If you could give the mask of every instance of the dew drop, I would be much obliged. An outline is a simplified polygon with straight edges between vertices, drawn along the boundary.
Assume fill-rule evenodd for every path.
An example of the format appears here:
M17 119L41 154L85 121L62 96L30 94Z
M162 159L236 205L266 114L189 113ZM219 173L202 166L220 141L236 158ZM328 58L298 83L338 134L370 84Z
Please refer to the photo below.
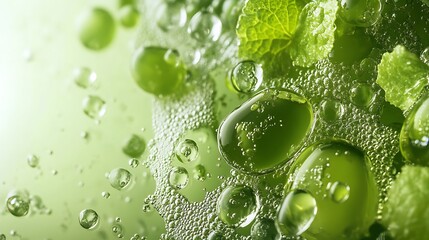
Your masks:
M115 168L117 169L113 169L109 174L108 178L111 186L116 189L119 190L121 190L127 187L130 183L132 179L132 176L130 172L124 169L120 168Z
M27 157L27 162L29 166L33 168L38 167L39 163L39 158L35 155L30 155L28 156Z
M261 65L258 64L252 61L242 61L235 66L231 72L230 79L231 83L235 90L241 93L249 93L254 92L259 89L262 83L263 77L263 71Z
M16 194L18 195L13 195L7 198L7 208L10 213L15 216L18 217L26 216L28 214L30 207L30 203L28 198L20 194Z
M175 154L178 160L183 163L195 161L198 158L199 152L196 142L191 139L184 139L183 141L179 142L179 143L175 148Z
M91 95L90 95L85 98L84 98L82 103L83 107L83 110L86 115L93 119L98 119L104 116L106 112L106 104L104 100L97 96Z
M188 173L186 169L182 167L176 167L172 169L169 174L169 182L171 186L177 189L182 189L186 187L188 183L189 179L189 177Z
M79 222L81 226L85 229L93 229L98 225L99 221L99 217L96 211L95 211L91 209L85 209L81 211L79 215Z
M190 36L201 43L204 43L208 41L215 41L219 39L222 29L222 23L219 18L215 15L208 11L200 11L195 14L190 20L188 28L188 32Z
M337 203L342 203L346 201L349 197L350 193L350 188L347 184L337 181L330 185L329 190L329 195L332 200L333 201Z
M80 68L75 68L73 71L73 78L72 78L75 84L80 87L85 89L89 87L93 87L95 85L97 78L97 74L93 71L90 69L86 67L78 67Z

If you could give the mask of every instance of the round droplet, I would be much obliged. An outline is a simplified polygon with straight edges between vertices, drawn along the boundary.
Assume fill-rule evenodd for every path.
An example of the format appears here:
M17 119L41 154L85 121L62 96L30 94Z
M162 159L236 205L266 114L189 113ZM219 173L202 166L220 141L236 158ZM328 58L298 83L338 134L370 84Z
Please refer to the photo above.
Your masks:
M415 105L411 110L409 114L403 124L400 135L400 146L401 152L405 159L410 162L416 164L425 166L429 166L429 94L425 93L421 98Z
M115 168L117 169L113 169L109 174L108 178L111 186L116 189L119 190L121 190L127 187L130 183L132 179L132 176L130 172L124 169L120 168Z
M223 190L217 201L216 209L218 216L223 222L229 226L234 227L244 227L250 224L255 218L259 208L259 204L258 199L254 192L252 188L244 185L238 185L234 186L230 186Z
M80 67L73 70L73 80L77 86L86 89L86 88L94 86L97 79L97 76L95 72L90 69L86 67Z
M278 234L274 221L270 219L264 218L260 219L258 219L253 225L251 229L251 239L254 240L275 240Z
M350 188L347 184L337 181L335 182L329 186L329 195L332 200L333 201L337 203L342 203L346 201L349 198L350 194Z
M95 210L89 209L85 209L81 211L79 215L79 222L81 226L85 229L93 229L97 226L99 222L99 217Z
M78 25L79 37L82 44L89 49L94 50L100 50L108 46L112 41L114 37L115 31L115 22L112 16L109 12L102 8L97 7L89 10L83 13L78 20Z
M316 201L314 197L309 193L305 191L301 190L295 190L289 193L288 193L278 211L276 219L276 224L279 231L287 236L291 236L300 235L308 229L311 225L316 216L318 210Z
M180 28L185 26L187 19L187 13L185 7L183 3L174 2L162 4L158 9L156 16L156 22L159 28L163 30L164 31L169 31L176 28Z
M261 65L256 63L252 61L242 61L234 67L231 73L230 78L232 85L236 91L243 93L247 93L254 92L259 89L259 88L262 83L263 75L263 71Z
M196 142L190 139L186 139L182 141L175 147L175 154L178 160L182 163L195 161L198 157L199 154L198 149Z
M98 119L104 116L106 112L106 104L104 100L97 96L90 95L83 99L82 106L83 104L83 110L85 114L91 118L96 119Z
M195 14L191 19L188 28L188 32L192 38L202 43L206 43L208 41L215 41L219 39L222 29L222 23L219 18L215 15L208 11L200 11Z
M350 94L350 99L352 103L358 106L365 107L367 107L371 105L375 97L375 95L374 91L369 84L358 84L358 85L352 88Z
M128 28L134 27L138 21L139 17L139 13L137 9L132 5L126 5L122 7L121 6L119 13L119 19L122 26Z
M177 189L182 189L186 187L188 183L189 179L188 173L186 169L182 167L176 167L172 169L169 174L169 182L171 186Z
M108 199L110 198L110 193L108 192L102 192L101 194L103 198Z
M320 104L320 114L325 121L330 122L335 121L341 118L344 112L344 107L342 103L336 100L328 99L324 99Z
M216 231L214 231L210 233L208 237L208 240L226 240L226 238L220 233Z
M339 15L341 19L349 24L356 26L363 27L368 27L376 23L380 19L383 6L383 2L380 0L341 0L340 2Z
M7 198L7 208L10 213L15 216L20 217L27 215L29 211L30 205L29 199L26 197L19 194L17 195L13 195Z
M194 167L193 172L194 179L201 181L204 181L207 177L207 173L206 169L203 165L199 164Z
M365 235L369 227L373 222L377 212L378 204L378 189L374 176L372 175L370 162L367 156L360 150L343 141L333 141L327 142L317 143L309 147L302 152L291 166L288 179L285 188L287 192L299 189L304 191L312 196L317 203L317 213L309 228L301 235L305 238L310 238L316 235L318 240L347 239L359 239ZM333 201L330 191L334 191L334 198L339 201ZM332 183L338 182L335 187ZM347 184L343 186L338 183Z
M143 138L138 135L134 134L132 134L128 139L122 149L123 153L130 157L134 158L138 158L142 155L146 148L146 143Z
M141 47L136 50L133 56L131 67L133 77L139 86L141 88L145 91L157 95L167 95L176 91L182 84L186 76L186 69L178 54L178 52L173 50L159 47ZM166 59L166 53L175 53ZM174 57L175 61L171 61L171 57Z
M292 155L298 151L312 128L313 122L313 112L310 104L302 97L292 92L272 90L267 90L259 93L228 115L221 125L218 132L218 143L220 151L227 163L238 170L249 173L256 174L266 173L273 170L289 161ZM256 109L251 106L259 105Z
M129 166L133 168L137 168L139 165L139 160L135 158L133 158L129 160Z
M39 164L39 158L35 155L29 155L27 158L27 162L30 167L34 168L38 166Z
M425 48L422 52L420 56L420 58L425 64L429 65L429 47Z

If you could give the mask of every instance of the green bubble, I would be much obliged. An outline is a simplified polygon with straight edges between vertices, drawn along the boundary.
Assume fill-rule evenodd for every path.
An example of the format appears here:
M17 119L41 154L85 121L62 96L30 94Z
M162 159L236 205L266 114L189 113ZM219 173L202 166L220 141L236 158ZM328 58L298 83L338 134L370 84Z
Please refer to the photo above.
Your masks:
M294 153L298 151L304 140L312 128L313 122L313 113L310 104L302 97L292 92L271 90L267 90L259 93L236 109L224 120L219 129L218 134L218 141L220 152L228 163L233 167L241 171L255 174L266 173L287 162Z
M119 13L119 19L122 26L128 28L134 27L137 23L139 19L139 13L135 7L131 5L128 5L121 7Z
M77 86L86 89L86 88L94 86L97 78L97 74L93 71L90 69L86 67L80 67L73 70L73 80Z
M99 222L99 217L95 210L89 209L85 209L81 211L79 215L79 222L81 226L85 229L93 229L97 226Z
M139 86L145 91L157 95L167 95L177 91L180 86L182 85L186 75L186 69L177 51L165 48L157 47L141 47L136 50L133 56L131 67L132 75Z
M288 183L285 188L288 192L295 189L303 190L312 195L317 203L317 214L311 225L301 236L310 239L326 240L337 239L359 239L367 233L369 227L375 219L378 206L378 189L373 175L368 157L363 152L347 143L340 141L334 141L323 143L317 143L304 150L291 167Z
M368 27L376 23L380 19L383 6L383 2L380 0L341 0L340 3L339 16L346 22L352 25L362 27Z
M104 116L106 112L106 104L104 100L97 96L91 95L90 95L85 98L84 98L82 102L83 108L84 113L91 118L96 119L98 119Z
M111 171L108 176L108 179L112 187L118 190L121 190L125 188L131 183L132 177L131 173L128 171L124 169L120 168L116 168Z
M311 194L305 191L301 190L294 190L287 194L281 205L277 213L276 222L277 227L281 233L287 236L293 236L300 235L308 229L314 220L316 216L318 209L317 205L316 200Z
M172 169L169 174L169 182L171 186L177 189L182 189L186 187L189 181L189 177L188 173L186 169L182 167L176 167Z
M276 229L275 222L271 219L265 218L260 219L256 220L251 229L251 239L254 240L275 240L278 233Z
M230 78L232 85L236 91L242 93L246 93L255 92L261 86L263 78L263 71L261 65L258 64L252 61L242 61L235 66L231 72Z
M242 185L235 186L230 186L223 190L223 191L219 197L217 203L216 210L219 217L223 222L229 226L236 227L244 227L248 225L252 222L256 215L259 207L258 199L254 192L252 188Z
M38 157L35 155L30 155L28 156L27 157L27 162L30 167L34 168L38 166L39 165L39 161L40 161Z
M404 122L400 135L400 146L401 152L405 159L410 162L416 164L425 166L429 166L429 98L429 94L425 93L422 97L412 109Z
M191 139L186 139L180 142L179 143L175 148L175 154L178 160L182 163L195 161L198 157L198 147L196 143L196 142Z
M78 25L79 37L82 44L89 49L94 50L100 50L108 46L112 41L114 37L115 33L115 22L111 14L106 10L102 8L96 7L85 12L81 15L78 21Z
M214 231L210 233L208 237L208 240L226 240L226 238L220 233L216 231Z
M6 203L8 211L13 215L17 217L20 217L25 216L28 214L30 207L30 205L29 200L25 197L18 194L19 195L15 195L11 196L7 199L7 203Z
M124 146L122 148L123 153L132 158L138 158L142 155L146 148L146 143L143 138L135 134L132 134L126 142Z

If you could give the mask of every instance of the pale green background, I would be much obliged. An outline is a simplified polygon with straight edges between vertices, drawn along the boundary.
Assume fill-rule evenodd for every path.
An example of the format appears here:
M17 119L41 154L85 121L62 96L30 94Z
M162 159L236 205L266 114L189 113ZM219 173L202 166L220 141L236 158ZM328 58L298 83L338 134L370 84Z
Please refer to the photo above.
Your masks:
M117 20L119 2L112 0L77 0L69 1L47 0L0 0L0 187L0 208L4 210L0 216L0 233L4 233L8 239L21 239L9 235L13 229L24 239L115 239L109 220L121 216L125 239L129 239L134 233L145 233L149 239L157 239L164 230L162 219L154 212L146 214L141 210L144 198L154 192L154 181L143 166L133 169L128 166L128 158L121 151L124 141L133 133L141 134L148 142L152 137L151 120L151 96L141 91L133 81L129 72L129 61L135 45L134 40L138 33L138 28L127 30L117 24L116 35L112 44L105 50L96 52L85 49L78 40L76 28L76 19L81 12L92 6L101 6L110 10ZM14 217L4 209L7 193L13 189L26 190L32 195L39 195L47 207L53 211L51 215L32 213L25 217ZM116 167L128 168L134 176L136 184L129 190L121 192L111 187L105 177L105 173ZM89 94L100 96L107 102L107 112L99 125L82 112L82 99ZM71 81L72 70L80 66L88 67L97 72L98 89L81 89ZM78 223L79 212L86 208L94 208L99 214L102 220L96 230L84 230ZM26 161L27 154L34 154L40 157L40 167L35 169L29 167ZM105 199L100 196L102 191L111 192L111 199ZM82 131L89 131L89 140L83 139L80 135ZM129 203L124 202L125 197L132 199ZM59 174L53 175L52 170L57 170ZM28 54L32 55L30 59L25 59ZM142 158L147 157L147 151Z

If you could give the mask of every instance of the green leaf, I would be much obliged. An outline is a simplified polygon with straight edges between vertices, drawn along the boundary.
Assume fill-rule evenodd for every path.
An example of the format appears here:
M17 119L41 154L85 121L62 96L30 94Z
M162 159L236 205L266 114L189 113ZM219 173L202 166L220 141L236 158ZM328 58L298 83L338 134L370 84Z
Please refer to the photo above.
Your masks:
M294 64L299 66L308 67L321 59L326 58L333 48L335 28L336 13L338 9L337 0L322 0L318 1L314 1L307 4L302 11L299 18L299 23L291 45L290 52L291 57L294 61Z
M419 97L420 93L429 80L429 66L422 62L419 57L412 53L407 51L403 46L399 45L394 48L393 52L383 54L382 60L378 66L378 76L376 82L385 90L385 97L387 101L404 111L410 108Z
M237 34L240 41L239 54L241 57L255 60L259 60L267 54L271 54L275 55L287 48L290 43L296 27L298 19L298 9L294 0L248 0L243 8L243 12L239 17L237 29Z

